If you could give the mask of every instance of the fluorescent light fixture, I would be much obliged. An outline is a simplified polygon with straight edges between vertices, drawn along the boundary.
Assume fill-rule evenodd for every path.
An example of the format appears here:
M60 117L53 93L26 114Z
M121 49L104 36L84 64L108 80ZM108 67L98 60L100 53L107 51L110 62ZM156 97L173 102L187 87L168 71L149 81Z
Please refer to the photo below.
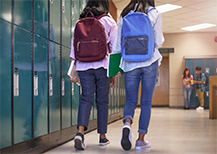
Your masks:
M202 29L204 29L216 26L217 25L206 23L202 23L204 24L200 24L192 26L184 27L180 29L184 30L189 31L194 31Z
M182 6L170 4L165 4L163 5L157 6L156 8L159 12L164 13L170 11L176 10L177 9L182 8Z

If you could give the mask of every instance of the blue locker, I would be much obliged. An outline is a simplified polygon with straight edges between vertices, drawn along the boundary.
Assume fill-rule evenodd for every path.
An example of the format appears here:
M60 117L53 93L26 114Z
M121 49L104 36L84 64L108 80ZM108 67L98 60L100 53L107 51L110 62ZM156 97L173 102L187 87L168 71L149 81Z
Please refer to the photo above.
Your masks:
M71 23L71 13L70 0L63 0L62 3L62 43L63 45L69 47L70 49L71 41L71 25L70 27Z
M0 3L0 18L5 20L9 22L11 22L11 17L12 19L11 12L11 0L1 0Z
M34 32L42 36L47 38L48 36L48 4L47 0L35 0L34 3Z
M47 78L48 80L47 73L47 39L41 37L37 35L34 35L34 74L33 79L34 85L33 89L34 97L34 109L33 113L34 117L34 137L38 137L44 135L48 133L47 130L48 125L47 116L47 100L48 102L47 95Z
M50 42L49 53L49 112L50 124L49 122L50 128L50 132L54 132L55 131L60 130L60 93L61 95L60 82L60 46L54 43Z
M86 6L86 2L87 4L86 0L79 0L80 4L80 14Z
M52 41L56 41L54 42L60 43L60 0L50 0L50 38Z
M11 114L12 116L11 109L11 28L10 30L11 24L7 23L0 19L0 28L1 26L0 33L0 60L0 109L0 149L11 145Z
M31 115L32 117L31 109L32 105L31 98L31 88L32 90L31 81L31 35L32 34L27 31L16 26L14 26L14 103L14 136L14 142L15 144L21 142L31 139L31 122L32 124Z
M70 61L69 55L70 53L70 49L63 47L62 48L62 90L61 88L62 92L62 128L66 128L71 126L71 94L71 84L68 76L67 73L69 67Z
M72 125L76 125L77 123L78 110L79 106L80 98L80 87L75 84L71 84L72 92ZM79 18L80 14L79 4L79 0L72 0L71 3L72 21L72 33L74 33L74 28L76 23ZM73 34L72 35L73 37ZM71 42L71 39L70 40Z
M17 25L30 31L31 29L31 22L32 24L31 14L32 10L31 12L32 5L31 4L31 0L15 0L14 3L14 23Z

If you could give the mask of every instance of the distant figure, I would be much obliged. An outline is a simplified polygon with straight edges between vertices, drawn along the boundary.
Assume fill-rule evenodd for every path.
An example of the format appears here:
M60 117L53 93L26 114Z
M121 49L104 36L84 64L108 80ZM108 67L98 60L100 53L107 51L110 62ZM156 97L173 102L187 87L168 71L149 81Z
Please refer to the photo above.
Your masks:
M190 98L192 91L193 87L192 89L193 79L193 77L190 72L190 69L189 68L185 68L184 72L183 73L182 79L183 87L183 92L185 100L185 105L184 109L189 109L190 103Z
M196 68L196 81L194 81L194 84L196 84L196 91L198 95L198 100L199 98L200 106L196 109L199 110L204 110L204 96L205 86L206 78L204 73L202 73L201 68L202 67L198 66Z

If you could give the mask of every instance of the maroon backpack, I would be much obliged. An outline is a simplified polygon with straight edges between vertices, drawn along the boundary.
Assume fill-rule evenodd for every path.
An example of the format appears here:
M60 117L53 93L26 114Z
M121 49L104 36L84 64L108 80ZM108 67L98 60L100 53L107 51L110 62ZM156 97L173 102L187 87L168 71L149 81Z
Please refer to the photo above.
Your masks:
M94 62L99 61L104 59L107 54L107 47L105 31L103 25L97 20L104 16L109 16L106 14L104 14L100 16L96 17L94 17L93 13L89 11L86 15L85 18L80 19L77 23L75 27L74 36L74 48L75 56L76 60L83 62ZM89 13L90 13L92 17L87 17Z

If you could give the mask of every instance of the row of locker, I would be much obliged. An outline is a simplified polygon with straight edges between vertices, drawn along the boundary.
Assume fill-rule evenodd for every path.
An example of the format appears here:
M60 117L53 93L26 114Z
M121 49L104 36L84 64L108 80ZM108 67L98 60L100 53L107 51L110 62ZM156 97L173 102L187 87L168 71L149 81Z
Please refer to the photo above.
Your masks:
M45 38L49 38L52 41L70 48L71 38L71 32L74 27L76 22L79 18L80 13L85 6L87 0L1 0L0 18L6 21L14 24L28 31L32 31L37 34ZM59 34L62 30L62 36ZM48 30L50 34L48 37Z
M194 57L196 58L189 57L185 57L185 67L187 67L190 69L190 73L193 75L194 80L196 80L196 74L195 69L198 65L199 66L202 68L202 72L206 74L209 79L210 76L214 76L217 75L217 57L213 56L209 56L211 57L204 58L200 58ZM190 100L190 108L195 108L199 106L200 105L199 101L197 97L197 94L195 90L195 86L194 84ZM209 83L206 87L206 90L204 94L204 106L205 108L209 108Z
M0 96L0 120L1 124L0 129L0 149L14 145L23 142L76 125L77 121L77 115L81 91L79 86L70 83L67 73L69 65L70 44L72 33L72 29L79 17L80 12L86 3L86 0L0 0L0 11L0 45ZM125 100L125 95L123 78L117 80L117 86L110 90L109 114L113 114L122 111ZM90 120L98 118L95 102L91 113Z

